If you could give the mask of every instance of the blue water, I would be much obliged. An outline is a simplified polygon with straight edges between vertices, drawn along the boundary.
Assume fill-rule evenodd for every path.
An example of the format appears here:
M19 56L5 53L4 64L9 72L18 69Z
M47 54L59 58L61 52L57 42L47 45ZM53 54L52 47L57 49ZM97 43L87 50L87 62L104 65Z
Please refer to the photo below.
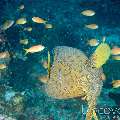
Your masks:
M47 56L47 50L50 50L51 56L55 46L62 45L68 46L80 49L88 56L92 54L97 47L92 47L86 44L90 38L97 38L101 42L103 36L106 36L106 42L110 45L111 49L114 46L120 46L120 22L119 18L120 14L119 8L120 8L120 0L57 0L0 0L0 27L4 22L6 20L12 20L16 21L19 17L26 17L28 23L24 25L14 25L5 31L2 31L0 37L6 40L0 44L0 51L9 51L11 59L10 60L7 69L3 75L0 79L0 103L2 107L0 107L0 114L10 116L18 120L85 120L85 114L80 114L82 113L80 109L82 105L86 113L86 106L84 102L79 99L57 100L48 96L44 93L43 87L43 83L36 79L38 76L43 75L47 72L43 67L40 61L44 58L45 60ZM112 89L111 84L112 80L120 80L120 61L115 61L110 58L104 66L103 64L103 69L106 76L106 81L104 82L103 89L97 103L98 109L103 108L110 108L116 110L115 116L111 113L109 114L105 114L101 115L99 110L97 114L100 120L118 120L117 115L120 117L120 88ZM23 48L27 48L37 44L43 44L46 48L45 50L39 53L29 54L25 57ZM53 29L45 29L43 24L37 24L31 21L33 16L38 16L46 20L53 25ZM91 9L95 11L96 15L92 17L86 17L80 14L81 11L86 9ZM99 25L99 29L93 30L85 29L84 24L95 23ZM6 91L11 91L15 93L15 96L11 96L9 101L5 101ZM23 38L28 38L30 42L25 46L20 44L19 41ZM30 26L33 28L32 32L23 31L24 28ZM17 9L22 3L26 7L22 10ZM14 99L18 97L23 99L16 103ZM13 57L13 56L17 54L17 57Z

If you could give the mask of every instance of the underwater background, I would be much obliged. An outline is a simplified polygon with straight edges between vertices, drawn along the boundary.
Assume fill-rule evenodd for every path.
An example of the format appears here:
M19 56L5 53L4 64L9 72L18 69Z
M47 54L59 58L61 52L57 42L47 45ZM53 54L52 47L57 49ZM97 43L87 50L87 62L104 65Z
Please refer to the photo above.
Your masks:
M102 41L102 37L106 35L106 43L110 45L111 50L114 46L120 47L120 6L120 0L55 0L0 0L0 23L1 29L3 24L7 20L11 20L14 22L23 17L27 19L27 24L18 24L14 23L9 29L4 30L0 29L0 52L8 51L10 55L9 58L0 61L1 64L6 64L8 68L0 70L0 120L85 120L85 118L87 107L86 102L80 100L80 98L73 98L65 100L60 100L52 98L45 93L43 87L43 83L37 78L45 74L46 74L47 70L43 66L42 61L47 59L47 51L49 50L51 54L51 58L53 59L53 49L57 46L68 46L79 49L85 53L89 58L95 50L97 46L91 46L87 44L88 40L92 38L98 39L100 44ZM97 101L96 112L99 120L120 120L120 87L114 89L111 84L113 80L120 80L120 60L113 60L111 56L110 56L109 60L102 66L106 79L103 83L103 87L100 95ZM25 55L24 49L38 44L41 44L46 47L43 51ZM32 21L32 17L37 16L45 19L50 24L52 24L52 28L45 28L45 24L38 24ZM92 17L88 17L81 15L81 11L82 11L87 9L91 9L95 11L96 15ZM99 25L99 28L95 30L91 30L84 27L84 25L94 23ZM20 44L20 39L28 39L29 43L27 44ZM24 29L31 26L32 30L30 31ZM20 5L24 5L24 8L20 8Z

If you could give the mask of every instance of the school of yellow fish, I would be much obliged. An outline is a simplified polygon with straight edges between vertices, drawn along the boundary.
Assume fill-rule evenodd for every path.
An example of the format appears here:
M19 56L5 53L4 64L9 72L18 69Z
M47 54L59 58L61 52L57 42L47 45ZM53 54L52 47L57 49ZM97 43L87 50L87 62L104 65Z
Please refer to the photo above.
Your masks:
M97 39L93 38L94 39L90 39L87 44L93 47L94 46L98 46L98 50L97 48L96 51L96 52L98 55L97 57L94 52L93 56L94 54L94 57L93 58L95 63L93 64L96 64L99 69L99 66L101 66L101 63L105 63L106 60L107 58L108 59L110 55L112 55L112 59L115 60L119 61L120 59L120 48L118 46L114 46L111 51L110 48L107 44L103 46L104 45L99 45L99 41ZM80 13L83 15L89 17L93 16L97 13L95 11L91 10L85 10ZM91 24L86 24L85 26L86 28L94 30L99 28L99 26L97 24L93 23ZM113 86L113 88L119 88L120 86L120 80L113 80L112 84ZM104 51L100 53L102 53L101 55L99 52L99 55L97 50L101 51L100 50ZM105 41L105 36L103 39L103 44ZM106 59L104 59L105 58L104 55L106 56L107 55ZM103 79L105 79L105 76L103 76ZM97 60L98 59L100 60Z
M8 51L3 51L5 52L0 52L0 71L3 70L5 70L7 67L7 63L5 61L9 59L10 59L10 55Z

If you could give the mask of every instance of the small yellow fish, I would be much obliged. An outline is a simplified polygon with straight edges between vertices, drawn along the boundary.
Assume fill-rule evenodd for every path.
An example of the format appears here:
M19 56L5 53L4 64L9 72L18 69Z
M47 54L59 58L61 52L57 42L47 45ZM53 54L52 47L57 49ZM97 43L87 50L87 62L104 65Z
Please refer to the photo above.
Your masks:
M114 55L120 55L120 48L119 47L115 47L111 50L111 54Z
M41 23L45 24L47 21L39 17L32 17L32 21L36 23Z
M32 32L30 31L32 31L32 27L27 27L23 29L26 31Z
M19 18L16 22L16 24L21 25L28 23L27 22L26 18Z
M82 15L87 16L94 16L95 15L95 11L91 10L85 10L81 12Z
M88 45L93 46L97 46L99 44L98 40L93 38L94 39L90 39L88 42Z
M6 64L0 64L0 70L2 70L6 68L7 68Z
M10 57L10 55L8 51L4 51L6 52L0 52L0 59L5 59Z
M6 20L4 24L3 24L1 29L3 30L7 30L9 28L14 24L14 21L12 20Z
M27 52L25 54L38 52L42 51L45 47L41 45L37 45L33 46L27 49L23 49Z
M101 76L100 76L102 81L105 81L106 79L106 77L104 73L103 72Z
M47 83L48 79L48 76L39 76L38 79L39 80L43 83Z
M48 29L54 28L53 27L53 25L51 24L45 24L45 28Z
M116 56L112 56L112 59L115 60L120 60L120 55Z
M113 83L112 84L113 88L117 88L120 87L120 80L115 80L111 82Z
M87 28L91 29L95 30L93 29L98 29L98 25L96 24L89 24L84 26Z
M21 10L25 9L24 8L24 5L20 5L19 8Z
M48 68L48 60L47 62L46 60L42 62L43 67L46 69Z
M28 39L21 39L20 42L20 44L27 45L29 41Z

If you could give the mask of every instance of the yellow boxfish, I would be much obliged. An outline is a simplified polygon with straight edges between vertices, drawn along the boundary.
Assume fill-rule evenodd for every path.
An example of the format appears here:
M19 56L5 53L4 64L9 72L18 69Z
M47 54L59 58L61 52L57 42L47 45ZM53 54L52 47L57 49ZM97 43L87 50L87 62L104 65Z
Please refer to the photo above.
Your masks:
M42 76L39 80L41 79L41 81L45 83L44 87L47 94L47 95L57 99L66 99L80 97L85 99L88 103L88 110L86 116L86 120L91 120L94 109L96 105L96 101L98 96L99 96L103 83L102 78L103 72L102 68L97 68L92 66L93 64L83 52L75 48L64 46L56 46L54 50L54 58L52 66L48 72L51 72L45 77ZM42 79L43 77L43 81Z

